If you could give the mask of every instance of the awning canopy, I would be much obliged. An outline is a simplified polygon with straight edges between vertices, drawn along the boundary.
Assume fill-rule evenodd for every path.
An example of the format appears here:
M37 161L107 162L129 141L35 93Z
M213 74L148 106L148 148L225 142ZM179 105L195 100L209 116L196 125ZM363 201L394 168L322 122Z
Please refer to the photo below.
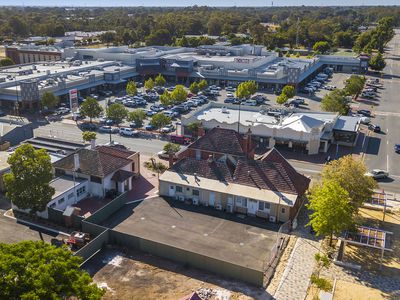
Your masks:
M115 172L111 179L116 182L122 182L134 176L134 173L130 171L123 170L119 170Z

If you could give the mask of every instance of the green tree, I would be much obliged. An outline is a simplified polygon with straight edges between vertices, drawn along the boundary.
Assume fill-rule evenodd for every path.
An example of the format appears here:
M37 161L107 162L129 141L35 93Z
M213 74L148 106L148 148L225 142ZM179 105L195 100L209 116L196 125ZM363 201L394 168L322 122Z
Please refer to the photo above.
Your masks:
M154 80L156 86L164 86L166 83L166 81L164 77L160 74L157 74L159 75L155 78L155 82Z
M346 80L346 84L344 90L347 95L351 95L355 96L362 92L365 82L365 77L360 76L356 75L351 75L349 79Z
M36 212L40 212L45 210L47 205L51 200L56 190L48 184L53 178L51 159L45 149L35 150L31 144L23 144L12 154L11 154L7 161L10 166L10 173L4 174L3 177L7 192L6 193L7 198L20 209L29 209L31 214L36 215Z
M293 86L289 85L285 85L284 88L283 88L281 93L285 95L286 95L287 98L293 98L295 95L295 88Z
M137 93L137 87L135 82L133 81L129 81L127 84L126 89L126 93L131 96L135 96Z
M163 149L166 153L170 154L174 154L178 152L179 152L180 148L180 145L175 143L168 143L164 145Z
M111 120L118 126L122 123L122 121L126 118L128 114L128 110L121 104L117 103L114 103L109 106L106 111L107 118Z
M5 57L7 58L0 59L0 67L10 66L15 64L13 60L11 58Z
M150 90L154 88L154 82L152 78L148 78L150 79L146 80L144 85L147 90Z
M239 98L248 98L257 91L257 85L255 81L247 81L239 84L236 90L236 96Z
M108 47L110 43L113 43L116 39L116 33L111 31L109 31L100 35L99 37L103 44L104 42L107 46Z
M101 106L97 100L91 97L89 97L81 104L80 108L80 112L82 116L89 117L91 123L93 118L98 118L103 110L102 106Z
M84 141L89 142L96 139L96 132L90 131L83 131L82 134L82 138Z
M30 241L24 241L19 243L11 244L0 243L0 263L1 267L0 274L1 282L0 299L83 299L100 300L105 291L96 286L87 272L79 268L83 260L64 247L58 248L47 243Z
M276 102L279 104L281 104L281 105L287 102L288 98L285 94L281 93L277 98Z
M197 82L192 82L189 88L189 89L193 94L197 94L199 91L199 86Z
M314 52L322 53L323 54L329 51L330 50L330 46L328 42L326 41L319 41L314 44L313 49Z
M341 90L337 89L329 93L324 96L321 102L321 106L322 110L330 112L337 112L343 115L346 115L349 109L350 109L348 101L345 94L343 90Z
M193 121L195 122L192 122L186 125L186 127L190 132L192 136L197 137L199 128L200 128L201 124L201 122L197 121Z
M183 85L177 85L173 91L171 93L171 99L176 103L182 103L182 102L186 101L187 97L187 93L188 94Z
M208 84L206 80L204 79L202 79L198 84L198 86L201 91L207 88L208 86Z
M137 127L139 128L143 126L143 122L146 118L146 113L141 109L137 109L133 111L128 113L128 117L127 118L129 122L134 122L136 126Z
M57 106L59 102L59 98L55 96L52 92L44 92L42 96L41 97L41 103L43 107L47 107L49 109L53 108Z
M341 187L339 183L332 180L328 180L311 188L310 192L309 201L307 208L311 210L310 220L307 225L312 227L317 236L321 235L330 237L330 246L332 243L332 238L334 234L341 234L342 231L351 228L353 224L352 206L351 206L348 192L343 188Z
M160 103L165 106L167 106L172 105L174 101L172 100L171 95L166 89L163 94L160 97Z
M153 115L150 121L150 124L156 128L158 129L163 127L171 123L171 118L162 113L158 113L154 115Z
M386 63L383 56L381 52L378 52L378 54L371 57L371 58L369 61L369 66L372 70L379 71L383 70L385 68L386 64Z
M362 204L370 200L373 194L373 190L377 188L377 184L375 180L370 177L364 175L367 171L366 167L363 161L354 159L351 155L348 155L333 161L324 167L321 175L322 181L336 181L341 187L347 191L354 213L357 213Z

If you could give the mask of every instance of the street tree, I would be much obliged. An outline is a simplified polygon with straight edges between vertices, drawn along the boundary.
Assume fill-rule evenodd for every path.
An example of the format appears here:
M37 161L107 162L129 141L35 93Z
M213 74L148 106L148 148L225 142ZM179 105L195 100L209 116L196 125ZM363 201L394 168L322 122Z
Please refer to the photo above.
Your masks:
M324 54L330 50L330 46L328 42L326 41L319 41L315 43L313 47L313 51L316 52L323 54Z
M187 97L188 94L183 85L177 85L173 91L171 93L171 99L176 103L182 103L182 102L186 101Z
M257 85L255 81L247 81L239 84L236 90L236 96L239 98L248 98L252 95L257 91Z
M201 91L207 88L208 86L208 84L206 80L204 79L202 79L198 84L198 86Z
M285 94L281 93L277 98L276 101L277 103L282 105L283 104L287 102L288 98Z
M197 82L192 82L189 88L189 89L193 94L197 94L199 91L199 86Z
M7 58L0 59L0 67L10 66L15 64L13 60L11 58L5 57Z
M157 74L159 75L155 78L155 82L154 80L156 86L164 86L166 83L166 81L164 77L160 74Z
M137 93L137 87L135 82L133 81L129 81L126 87L126 93L131 96L135 96Z
M166 89L162 95L160 95L160 103L164 106L169 106L173 104L175 102L172 99L171 95Z
M379 71L383 70L385 68L386 64L386 63L383 56L381 52L378 52L378 54L371 57L371 58L369 61L369 66L372 70Z
M149 123L157 129L159 129L171 123L171 118L162 113L158 113L154 115L153 115Z
M143 122L146 118L146 113L141 109L137 109L133 111L128 113L128 115L127 120L130 122L134 122L136 126L136 127L140 128L143 126Z
M323 182L326 181L336 181L341 187L347 191L354 213L357 213L362 204L370 200L373 194L373 190L377 188L377 184L375 180L370 177L364 175L367 171L366 167L363 161L354 159L351 155L347 155L331 162L323 168L321 176Z
M148 78L150 79L146 80L144 85L146 90L150 90L154 88L154 82L152 78Z
M56 96L51 92L44 92L42 96L41 97L41 102L42 106L47 108L49 109L53 108L57 106L59 102L59 98Z
M295 88L291 85L285 85L283 89L282 90L281 94L283 94L289 99L294 97L295 95Z
M106 291L94 284L89 274L79 267L83 260L64 247L58 248L42 241L24 241L12 244L0 243L0 276L1 280L0 299L83 299L100 300Z
M80 108L80 112L82 116L89 117L91 123L93 118L98 118L102 112L103 111L103 107L101 106L97 100L91 97L89 97L81 104Z
M83 131L82 133L82 137L83 141L88 142L89 142L96 139L96 132L90 131Z
M356 96L361 93L364 87L365 83L365 77L356 75L352 75L346 80L346 84L344 90L347 95Z
M128 110L121 104L117 103L114 103L109 106L106 111L107 118L111 120L118 126L122 123L122 121L126 118L128 114Z
M343 90L337 89L329 93L324 96L321 102L321 106L322 110L330 112L337 112L343 115L346 115L350 108L349 105L348 101L345 94Z
M174 154L178 152L179 152L180 148L180 145L175 143L168 143L164 145L163 149L166 153L170 154Z
M306 207L311 211L310 220L307 225L312 227L317 236L329 236L329 245L332 245L332 241L333 235L339 235L343 230L350 229L353 224L352 206L351 206L348 192L337 182L332 180L328 180L316 185L311 188L309 198L309 203Z
M51 200L56 190L48 184L53 179L51 159L47 152L43 149L35 150L31 144L23 144L12 154L11 154L7 161L10 166L10 172L3 175L6 191L7 198L20 209L28 209L31 214L36 216L36 212L40 212L45 210L47 205Z

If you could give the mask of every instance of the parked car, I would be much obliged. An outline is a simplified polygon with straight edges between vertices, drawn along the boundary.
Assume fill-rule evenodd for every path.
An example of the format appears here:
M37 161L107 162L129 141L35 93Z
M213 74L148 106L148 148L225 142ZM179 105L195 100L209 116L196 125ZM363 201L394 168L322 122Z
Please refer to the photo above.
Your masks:
M379 169L374 169L370 171L366 173L365 172L365 176L372 177L374 179L384 179L389 177L389 173L386 171Z
M368 117L372 116L371 115L371 111L363 109L359 110L357 110L357 114L362 115Z
M360 119L360 123L363 124L369 124L371 122L370 118L366 117L361 117Z
M66 114L70 112L70 109L65 107L59 107L61 108L57 108L55 111L56 116L57 115L61 115Z
M400 153L400 144L395 144L394 149L394 150L396 153Z
M231 97L233 98L226 98L224 101L224 103L233 103L235 99L236 98Z
M248 99L241 104L245 105L252 106L257 106L257 101L255 100Z
M166 151L162 150L163 151L159 151L157 154L157 156L161 159L169 159L169 155ZM173 157L174 160L178 159L177 158L176 154L174 154Z
M236 88L231 86L227 86L225 89L227 91L231 92L235 92L236 90Z
M120 135L125 136L134 136L138 135L139 132L130 128L122 127L124 128L120 128L119 131Z
M167 125L163 127L162 127L160 131L163 133L169 133L175 130L175 128L172 124L168 124L170 125Z
M118 133L119 131L120 130L116 127L106 126L102 126L100 127L99 128L99 132L108 133Z
M146 113L146 115L150 117L156 114L157 112L158 111L151 110L147 110Z
M175 112L171 110L166 110L168 111L163 111L163 114L171 118L172 118L176 117L176 113Z
M80 128L84 131L94 131L98 128L97 127L96 125L92 123L85 122L80 124Z
M153 125L149 124L145 126L145 130L150 131L154 130L155 128Z
M381 129L379 125L373 124L369 124L368 127L369 130L376 132L381 132Z
M174 143L186 145L190 144L192 141L193 140L189 137L188 137L181 135L170 135L170 139L172 143Z

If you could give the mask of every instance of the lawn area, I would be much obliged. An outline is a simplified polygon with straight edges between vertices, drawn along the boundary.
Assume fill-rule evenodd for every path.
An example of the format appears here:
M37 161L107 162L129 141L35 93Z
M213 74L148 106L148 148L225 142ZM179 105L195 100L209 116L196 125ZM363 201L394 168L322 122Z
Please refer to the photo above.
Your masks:
M342 51L337 51L339 52L334 52L333 55L342 56L348 56L352 57L356 56L356 53L352 52Z

